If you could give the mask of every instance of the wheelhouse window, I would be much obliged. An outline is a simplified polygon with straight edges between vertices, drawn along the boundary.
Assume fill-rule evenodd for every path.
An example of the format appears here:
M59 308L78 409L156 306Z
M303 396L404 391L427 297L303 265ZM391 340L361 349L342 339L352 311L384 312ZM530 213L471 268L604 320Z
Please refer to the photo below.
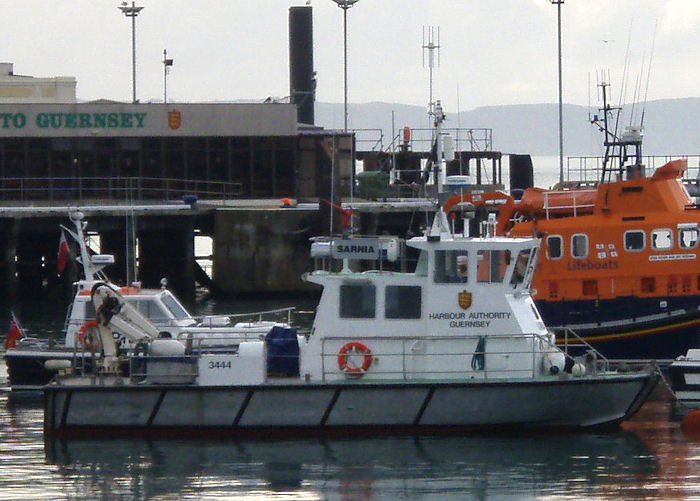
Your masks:
M467 251L461 250L454 251L435 251L434 283L464 283L468 282L469 274L469 263Z
M513 272L510 283L515 286L522 283L525 278L527 270L527 266L531 255L531 249L521 250L517 256Z
M698 237L699 231L697 227L691 228L680 228L678 236L679 240L679 247L682 249L692 249L697 247L698 241Z
M385 290L385 317L388 319L421 319L422 289L420 286L387 286Z
M374 285L368 284L344 284L340 286L340 318L375 318L375 309L376 289Z
M416 276L420 276L425 277L428 275L428 252L424 250L421 250L419 255L414 273Z
M163 322L171 319L157 301L145 299L143 300L137 300L129 303L136 308L136 310L150 320L157 322Z
M477 256L477 274L478 282L485 283L502 283L505 276L506 268L510 261L510 251L504 250L479 250Z
M640 230L630 230L625 232L624 237L624 246L626 251L635 252L644 250L645 246L645 235L644 231Z
M162 300L165 305L170 311L172 313L173 317L179 320L190 318L191 316L179 302L173 296L168 293L162 294Z
M668 250L672 248L672 231L669 229L656 229L652 231L651 236L652 249L657 250Z
M571 243L571 251L572 257L581 259L582 258L586 258L588 255L588 236L585 234L576 234L572 236Z
M548 257L553 260L560 259L563 257L563 238L558 235L555 235L547 237L547 241Z

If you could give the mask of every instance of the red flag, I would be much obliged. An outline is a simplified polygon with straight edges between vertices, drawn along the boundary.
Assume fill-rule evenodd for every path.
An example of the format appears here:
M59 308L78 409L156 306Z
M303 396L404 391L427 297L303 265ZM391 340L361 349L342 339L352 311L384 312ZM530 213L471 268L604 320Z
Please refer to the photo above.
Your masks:
M332 202L327 200L322 200L332 207L339 210L341 217L342 225L344 229L349 228L351 224L351 220L353 213L353 209L345 209L338 205Z
M68 259L70 252L69 246L63 230L61 230L61 234L57 258L57 264L58 272L61 273L63 272L67 264Z
M18 340L22 339L24 336L24 332L16 317L13 312L5 344L5 349L14 348L16 345Z

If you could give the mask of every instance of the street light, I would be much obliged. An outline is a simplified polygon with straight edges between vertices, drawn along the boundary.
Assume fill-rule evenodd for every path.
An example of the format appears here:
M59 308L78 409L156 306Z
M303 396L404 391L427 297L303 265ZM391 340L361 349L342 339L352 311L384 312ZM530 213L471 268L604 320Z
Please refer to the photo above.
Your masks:
M552 4L557 5L558 46L558 83L559 105L559 161L560 167L559 182L563 184L563 118L562 83L562 49L561 26L561 7L565 0L549 0Z
M343 10L344 24L344 130L346 133L348 129L347 90L348 86L347 85L347 10L360 0L332 0Z
M135 19L144 7L134 5L136 1L132 1L130 7L125 0L118 8L124 13L126 17L130 17L132 21L132 102L136 104L136 53L135 30Z
M163 80L164 98L163 102L167 105L167 76L169 68L173 65L174 61L173 59L167 59L167 51L168 50L164 49L163 54L164 74Z

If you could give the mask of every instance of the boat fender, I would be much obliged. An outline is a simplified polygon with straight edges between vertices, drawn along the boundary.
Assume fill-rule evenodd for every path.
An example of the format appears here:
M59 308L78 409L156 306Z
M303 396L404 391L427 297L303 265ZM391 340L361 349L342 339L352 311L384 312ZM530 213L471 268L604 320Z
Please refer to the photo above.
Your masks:
M358 377L362 376L369 368L373 360L370 348L359 342L354 341L347 343L341 347L338 353L338 365L340 370L349 376ZM363 355L363 360L361 365L357 366L351 361L350 356L356 354Z
M49 359L44 362L44 369L51 371L60 371L69 369L72 365L71 360L55 359Z
M576 362L573 366L571 370L571 374L575 377L581 377L585 376L586 372L586 370L585 366L581 363Z
M151 356L166 356L175 357L184 356L185 352L185 345L177 340L164 338L157 338L152 341L150 353Z
M566 360L565 354L559 351L549 352L544 355L542 363L543 369L546 374L555 375L559 373L564 371Z

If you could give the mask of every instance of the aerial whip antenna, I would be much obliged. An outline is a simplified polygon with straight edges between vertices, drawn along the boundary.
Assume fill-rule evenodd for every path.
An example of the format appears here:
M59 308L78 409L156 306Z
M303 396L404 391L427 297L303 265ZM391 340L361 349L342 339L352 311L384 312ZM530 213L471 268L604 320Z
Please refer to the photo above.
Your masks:
M645 110L647 101L650 78L651 69L653 57L655 42L657 28L658 22L658 18L655 23L653 32L652 41L651 51L649 65L647 69L647 78L644 95L643 105L641 118L640 125L643 126L644 119L645 115Z
M440 66L440 28L431 26L427 27L423 26L423 66L426 67L426 54L427 56L427 66L429 69L429 96L428 113L432 124L435 112L435 103L433 97L433 68Z

